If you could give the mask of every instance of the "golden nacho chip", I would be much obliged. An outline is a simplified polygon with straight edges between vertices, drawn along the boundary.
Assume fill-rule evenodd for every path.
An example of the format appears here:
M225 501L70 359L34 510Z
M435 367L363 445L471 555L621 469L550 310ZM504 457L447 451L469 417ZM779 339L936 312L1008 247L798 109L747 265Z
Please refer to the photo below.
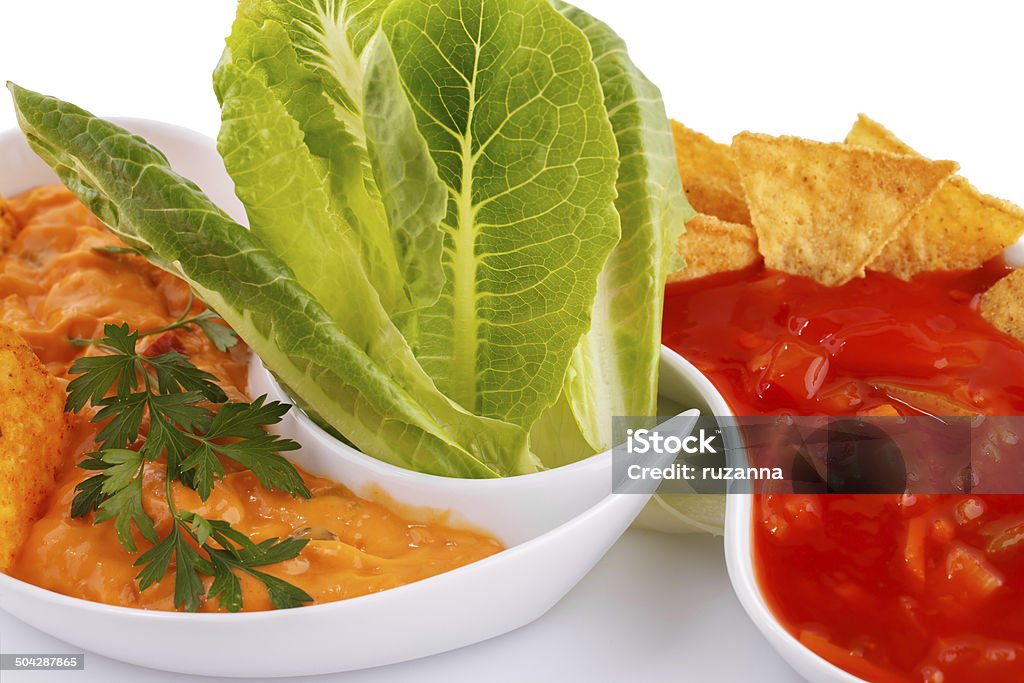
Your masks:
M7 571L25 536L54 487L58 471L63 461L63 449L67 426L64 414L64 390L58 381L49 374L29 347L15 331L0 324L0 571Z
M845 138L845 143L897 154L913 156L922 156L899 139L881 124L860 113L857 120Z
M734 154L766 266L789 273L808 276L828 286L837 286L864 274L865 267L921 208L928 204L946 179L958 169L955 163L876 151L837 143L828 144L792 137L775 137L744 132L733 139Z
M752 226L723 221L716 217L703 214L698 214L686 223L686 232L679 237L678 249L686 264L685 267L669 275L669 281L680 281L694 279L721 272L743 269L755 263L760 257L757 246L757 236Z
M983 317L998 330L1019 340L1024 342L1024 269L1017 269L1001 279L986 292L981 299L980 312Z
M974 269L999 254L1024 234L1024 210L1008 202L981 193L961 176L954 176L941 188L930 204L911 220L869 265L870 269L889 273L906 280L921 272L936 270ZM884 151L915 156L921 156L881 125L861 114L846 138L846 143Z
M728 222L750 224L750 216L731 149L728 145L717 143L701 133L696 132L673 120L672 127L679 173L689 202L697 212L713 216Z

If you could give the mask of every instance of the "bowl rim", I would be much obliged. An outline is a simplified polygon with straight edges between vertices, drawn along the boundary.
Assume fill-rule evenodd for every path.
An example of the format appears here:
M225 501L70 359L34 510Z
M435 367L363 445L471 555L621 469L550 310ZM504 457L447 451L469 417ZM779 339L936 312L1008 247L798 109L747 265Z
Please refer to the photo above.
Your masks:
M490 556L432 576L377 592L331 602L308 605L292 609L243 612L189 612L148 609L113 605L72 596L37 586L0 572L0 596L5 587L27 593L54 606L86 611L96 614L160 621L181 621L228 622L232 623L294 618L311 610L322 612L331 609L345 609L347 605L357 604L361 606L380 601L399 599L407 592L426 582L432 582L441 578L454 577L473 571L484 571L491 565L531 550L534 545L555 536L570 533L573 527L585 524L588 518L602 513L607 507L618 504L622 498L646 494L611 493L596 504L558 526L525 542L506 548Z
M443 488L456 488L464 490L489 490L534 485L538 479L569 475L579 470L608 466L612 458L612 449L608 449L569 464L535 472L507 477L485 478L450 477L411 470L377 459L338 439L321 427L300 407L294 403L286 390L254 353L249 368L250 385L254 373L260 373L272 390L277 391L281 397L274 400L285 400L294 406L289 415L316 438L329 443L344 458L359 461L359 466L377 475ZM714 414L726 404L724 399L707 377L690 361L663 343L660 347L659 363L668 361L685 376L687 380L709 404Z
M725 528L725 554L727 569L732 587L745 611L761 633L784 659L800 673L815 670L828 680L844 683L867 683L866 681L841 668L819 655L802 643L783 626L779 619L767 604L754 564L753 529L753 493L728 493L727 498Z

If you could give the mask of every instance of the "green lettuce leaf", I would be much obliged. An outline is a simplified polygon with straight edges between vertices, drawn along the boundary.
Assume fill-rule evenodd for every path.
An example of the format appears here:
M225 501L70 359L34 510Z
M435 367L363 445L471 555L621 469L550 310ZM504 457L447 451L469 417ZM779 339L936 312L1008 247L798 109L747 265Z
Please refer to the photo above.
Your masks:
M296 121L303 134L302 153L310 155L327 191L333 220L347 222L355 233L362 264L388 313L397 318L410 319L408 312L436 301L443 281L440 259L442 237L436 226L444 214L445 192L405 102L388 88L374 87L364 69L363 53L379 22L379 13L388 2L347 2L292 0L243 1L213 82L223 106L230 106L227 100L244 96L234 84L234 77L241 72L264 83ZM259 157L259 145L240 134L230 117L224 119L219 142L222 153L236 152ZM377 79L388 66L384 45L366 55ZM389 163L383 166L370 163L373 154ZM415 198L416 205L396 202Z
M152 253L152 261L182 278L226 320L303 403L367 454L403 467L446 476L489 477L535 470L521 428L470 415L425 385L414 387L415 395L341 329L330 313L297 281L294 272L247 229L228 218L194 184L173 172L163 154L140 138L73 105L9 84L20 125L33 149L55 170L62 181L114 232L130 244Z
M260 27L269 21L277 23L287 31L289 39L304 67L314 73L328 99L333 103L338 119L357 140L364 140L362 118L364 80L361 59L363 52L379 28L382 14L390 4L390 0L240 0L237 14L239 19L245 19ZM233 37L228 39L229 47Z
M374 174L389 220L400 268L413 294L412 299L417 306L435 303L444 285L444 274L441 266L443 238L439 225L445 214L447 193L426 144L418 130L414 112L402 89L395 59L385 36L379 32L364 53L366 66L364 95L365 103L364 119L368 149Z
M350 258L360 250L359 234L332 208L328 189L322 178L317 158L305 144L303 131L273 88L263 81L268 74L256 67L256 62L237 61L221 62L215 75L222 106L222 127L219 144L225 164L235 181L236 192L246 207L252 232L266 247L291 267L299 283L326 309L342 331L400 386L437 415L453 409L418 363L401 331L389 317L359 259ZM391 108L413 115L399 88L399 102L378 107L382 124L395 117L388 113ZM390 52L384 51L383 64L375 70L386 72ZM413 199L421 183L408 190ZM276 59L289 48L282 43ZM403 171L394 168L393 176L399 177ZM262 31L272 34L276 31L268 26ZM391 59L392 80L397 79ZM436 222L433 226L422 224L437 233ZM440 264L440 240L436 257ZM249 64L245 72L239 64ZM416 207L423 202L409 202Z
M447 214L443 222L445 286L437 303L420 310L416 355L442 391L469 411L527 427L559 396L572 352L589 326L599 274L620 233L614 202L618 154L589 45L581 32L543 0L485 0L457 3L446 0L397 0L385 11L382 23L419 126L448 192Z
M663 298L666 277L678 257L676 245L685 222L693 213L683 192L677 169L671 131L659 91L630 60L624 42L607 26L580 9L556 0L554 6L584 33L591 46L618 147L619 164L616 206L621 222L621 237L600 275L591 328L574 351L562 396L533 429L532 449L551 467L612 447L612 417L655 415Z
M456 476L507 476L571 462L611 446L611 416L655 414L663 283L689 210L676 171L671 135L659 92L630 61L622 42L605 24L557 0L242 0L213 82L223 112L218 147L248 215L250 230L230 220L144 141L61 101L12 87L25 136L74 192L114 231L160 266L182 277L237 330L309 413L371 456L419 471Z
M681 493L679 494L656 494L642 511L633 524L634 527L667 533L683 534L688 533L708 533L720 536L724 534L726 494L707 494Z

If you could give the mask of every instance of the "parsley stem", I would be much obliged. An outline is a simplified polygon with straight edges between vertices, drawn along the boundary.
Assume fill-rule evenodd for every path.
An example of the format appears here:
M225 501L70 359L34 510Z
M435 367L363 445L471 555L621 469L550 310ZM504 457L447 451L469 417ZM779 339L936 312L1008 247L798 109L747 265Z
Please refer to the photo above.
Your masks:
M194 306L195 298L194 294L190 289L188 301L183 311L176 320L160 328L144 332L139 333L138 338L143 338L159 334L176 329L180 329L204 319L212 317L212 313L208 310L190 318L188 316Z
M187 328L193 325L198 325L202 328L200 324L206 321L220 318L215 312L209 309L193 316L189 316L195 304L195 294L190 290L187 303L181 314L172 322L162 327L144 332L137 332L137 339L140 339L157 335L174 330ZM71 338L67 340L72 346L81 347L94 346L110 352L117 352L117 349L104 344L102 340L83 338Z

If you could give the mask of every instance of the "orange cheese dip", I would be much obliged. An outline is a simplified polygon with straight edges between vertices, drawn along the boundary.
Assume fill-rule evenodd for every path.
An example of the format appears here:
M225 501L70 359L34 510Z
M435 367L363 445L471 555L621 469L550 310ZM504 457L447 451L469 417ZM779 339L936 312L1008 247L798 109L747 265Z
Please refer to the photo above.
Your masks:
M64 379L73 360L90 351L68 343L69 338L97 338L105 323L125 323L141 331L160 329L175 320L189 303L188 285L136 256L96 251L121 244L64 187L41 187L8 201L6 207L13 220L13 232L0 242L0 320L21 333L52 374ZM295 559L261 569L306 591L318 604L363 595L420 580L490 556L503 548L496 540L479 533L447 527L440 516L412 521L383 503L362 499L338 484L300 472L313 497L304 499L265 490L251 473L225 464L228 473L204 503L195 492L177 483L173 485L176 506L211 519L224 519L256 541L294 536L312 539ZM95 428L85 411L74 418L66 468L46 508L28 535L10 572L13 577L64 594L109 604L148 609L173 610L174 569L160 583L140 593L135 577L140 569L133 564L151 545L136 534L138 553L127 553L118 541L112 523L94 525L91 518L72 519L69 512L77 483L93 474L74 466L83 454L95 449ZM227 353L219 352L204 335L187 329L145 338L156 352L174 349L186 354L193 364L216 375L233 401L245 398L248 351L241 343ZM159 463L147 468L144 481L144 508L154 521L162 539L172 523L164 498L164 471ZM272 608L263 588L254 578L240 574L246 611ZM202 608L208 612L219 609L215 600ZM193 315L203 308L195 302Z

